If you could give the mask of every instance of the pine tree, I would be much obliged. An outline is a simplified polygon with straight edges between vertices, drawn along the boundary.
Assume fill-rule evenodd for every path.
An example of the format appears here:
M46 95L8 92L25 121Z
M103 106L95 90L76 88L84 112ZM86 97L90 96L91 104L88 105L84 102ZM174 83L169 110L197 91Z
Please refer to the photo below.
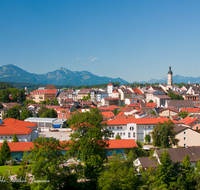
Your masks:
M19 142L17 137L15 133L14 133L13 137L13 141L11 142Z
M0 160L1 164L4 164L7 159L8 161L11 157L11 152L6 139L5 141L4 139L4 141L1 147L0 154Z

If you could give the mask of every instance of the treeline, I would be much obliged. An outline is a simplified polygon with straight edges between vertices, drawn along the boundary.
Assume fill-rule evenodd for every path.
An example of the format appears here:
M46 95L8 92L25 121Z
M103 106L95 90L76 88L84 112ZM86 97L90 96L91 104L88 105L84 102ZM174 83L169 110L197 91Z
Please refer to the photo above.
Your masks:
M13 102L23 102L26 98L25 94L25 90L23 89L12 88L8 88L6 89L0 90L0 102L6 103Z

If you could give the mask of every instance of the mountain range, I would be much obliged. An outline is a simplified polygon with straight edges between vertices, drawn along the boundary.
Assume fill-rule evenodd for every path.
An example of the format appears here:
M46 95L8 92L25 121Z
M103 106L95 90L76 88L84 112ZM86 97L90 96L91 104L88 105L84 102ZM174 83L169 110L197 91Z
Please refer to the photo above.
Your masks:
M23 82L36 84L41 83L45 84L64 85L71 85L75 86L88 85L103 84L111 82L120 82L120 84L126 84L130 82L124 80L120 78L100 77L91 73L87 71L71 71L63 67L57 70L43 74L40 74L30 73L14 65L10 64L9 65L5 65L0 67L0 81L3 82L12 82L25 83ZM184 77L179 75L175 75L173 78L173 82L176 83L182 83L182 82L186 83L190 82L191 83L200 83L200 77L195 78L193 77ZM133 82L144 83L167 83L167 77L166 77L162 79L152 79L148 81L140 81L142 82L135 81Z
M74 85L72 86L88 85L103 84L111 82L120 82L120 84L127 84L128 82L120 78L99 77L99 76L93 74L87 71L71 71L63 67L57 70L43 74L40 74L30 73L14 65L10 64L9 65L5 65L0 67L0 81L3 82L14 82L25 83L23 82L36 84L39 83L47 84L62 85Z

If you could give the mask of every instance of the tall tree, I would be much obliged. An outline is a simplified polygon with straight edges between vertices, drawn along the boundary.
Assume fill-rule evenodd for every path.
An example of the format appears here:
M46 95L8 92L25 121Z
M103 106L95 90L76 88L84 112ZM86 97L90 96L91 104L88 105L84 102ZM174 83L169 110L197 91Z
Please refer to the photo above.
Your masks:
M145 142L149 144L151 141L151 136L148 134L146 134L145 138Z
M96 183L100 172L102 171L104 166L103 165L104 160L106 157L106 147L108 147L107 138L110 137L111 133L106 127L106 123L104 122L103 121L103 117L98 108L93 108L88 112L81 113L77 112L74 114L72 116L68 121L69 126L76 131L73 131L75 132L71 134L71 138L70 149L68 152L69 155L72 156L76 155L77 159L81 159L85 164L85 168L84 173L86 178L91 180L89 181Z
M19 142L17 137L15 133L14 133L13 137L13 141L11 142Z
M153 145L158 147L161 146L162 148L166 148L171 146L173 145L177 145L179 140L175 138L175 134L176 134L174 130L174 123L170 120L166 121L164 121L164 123L159 122L155 127L152 132Z
M0 154L0 162L1 164L5 164L5 161L9 160L11 157L11 152L6 139L5 141L4 139L4 141L1 147Z
M50 138L49 140L45 138L38 138L34 140L34 146L29 157L33 162L31 166L32 175L34 176L35 180L45 180L48 182L46 183L34 183L31 185L33 190L34 189L64 189L63 187L65 183L67 183L66 179L69 174L70 176L70 171L68 167L61 167L61 166L65 161L65 155L63 155L61 151L67 146L67 143L62 144L58 141L60 140L55 140L54 138Z
M32 117L32 112L29 110L23 110L21 113L21 120L24 120L30 117Z
M137 175L132 166L130 167L128 163L124 159L121 154L117 154L119 155L113 155L113 156L108 162L105 169L100 175L98 182L100 189L105 190L113 190L111 189L120 190L128 190L137 189L140 183L140 181Z
M177 179L177 184L180 189L184 190L188 190L192 189L191 190L195 189L195 182L194 178L195 170L193 166L191 166L190 160L190 156L187 154L182 162L181 166L179 167L181 167L181 171Z
M148 189L167 189L176 189L177 187L177 179L179 172L180 165L177 163L173 164L170 158L170 156L168 152L166 151L164 151L161 155L160 161L161 163L158 167L153 175L154 176L149 176L149 178L147 181Z

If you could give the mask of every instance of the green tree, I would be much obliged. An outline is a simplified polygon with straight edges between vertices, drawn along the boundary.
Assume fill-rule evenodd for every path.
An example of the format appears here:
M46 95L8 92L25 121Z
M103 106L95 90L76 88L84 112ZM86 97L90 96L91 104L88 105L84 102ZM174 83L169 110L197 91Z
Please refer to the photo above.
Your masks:
M29 110L23 110L21 113L21 120L25 120L27 118L32 117L32 112Z
M32 162L31 169L32 175L34 176L35 180L46 180L50 182L46 183L33 183L31 186L32 189L62 189L65 183L68 183L65 181L67 176L70 175L70 171L68 167L60 167L65 161L65 157L62 153L61 151L67 146L67 143L62 144L58 141L60 140L55 140L54 138L50 138L49 140L45 138L38 138L33 141L33 149L31 149L31 154L29 155L29 159L31 159L33 163Z
M164 151L161 155L160 162L162 163L158 165L157 169L153 168L149 168L147 171L143 171L141 172L142 178L143 185L139 188L141 189L156 190L170 190L179 189L177 185L177 180L180 170L180 164L178 163L172 163L169 153L166 151Z
M167 95L170 97L171 97L172 100L184 100L182 96L174 93L175 92L169 91Z
M1 165L5 163L5 161L9 160L11 157L11 152L6 139L5 141L4 139L4 141L1 147L0 154L0 161Z
M57 112L53 109L49 109L46 107L41 107L39 111L38 110L38 115L39 117L48 118L57 118Z
M98 108L93 108L89 110L91 111L89 112L85 112L81 113L76 111L68 121L68 123L71 128L75 130L71 135L71 139L69 140L73 143L70 143L70 150L68 151L68 155L77 157L77 159L81 159L85 164L85 167L84 174L87 179L90 179L90 182L96 184L99 174L103 169L103 164L106 157L106 147L108 147L108 143L106 139L111 136L111 132L107 129L105 121L104 123L103 121L103 117Z
M191 166L190 160L190 156L187 155L189 154L187 154L182 162L181 166L179 167L181 167L181 171L177 179L177 184L179 188L184 190L188 190L192 189L191 190L195 189L195 182L194 177L195 171L193 166Z
M121 139L121 137L118 133L115 138L116 139Z
M129 165L124 159L121 154L117 154L119 155L112 155L114 156L110 159L109 160L107 165L106 163L106 167L105 170L101 173L99 178L98 180L98 184L100 188L100 189L105 190L114 190L112 189L119 190L128 190L137 189L140 183L140 181L133 167L129 167Z
M115 116L119 114L121 111L115 108L113 112Z
M15 133L14 133L13 137L13 141L11 142L19 142L17 137Z
M145 142L149 144L151 141L151 136L148 134L146 134L145 138Z
M6 113L6 118L11 118L20 120L18 119L20 119L20 115L19 106L13 106L11 109L10 107Z
M178 117L179 116L183 119L189 115L189 113L185 111L178 113Z
M153 103L153 100L151 100L147 103Z
M175 138L175 134L176 134L174 130L174 123L170 120L166 121L164 121L164 123L159 122L155 127L152 132L153 145L156 146L164 148L171 147L173 145L177 145L179 140Z
M3 190L13 190L12 186L12 182L11 182L9 177L11 177L7 174L9 173L2 174L4 173L0 173L0 180L1 178L0 183L0 189Z

